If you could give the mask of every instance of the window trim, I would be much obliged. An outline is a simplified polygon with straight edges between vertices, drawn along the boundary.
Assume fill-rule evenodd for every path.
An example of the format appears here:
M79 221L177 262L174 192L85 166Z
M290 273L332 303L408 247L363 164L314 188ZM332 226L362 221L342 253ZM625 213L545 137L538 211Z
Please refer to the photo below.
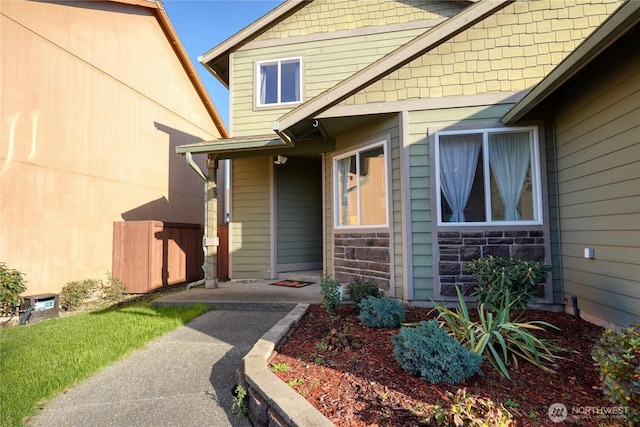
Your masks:
M390 176L389 155L389 137L383 137L374 141L340 153L332 157L332 177L333 183L332 187L333 205L333 227L335 230L358 229L370 229L374 228L378 229L389 228L390 207L389 206L389 180ZM357 199L358 215L358 224L340 225L339 220L340 215L339 211L338 182L337 175L338 171L337 164L338 161L351 156L356 155L356 166L358 171L360 167L359 157L360 153L378 147L382 147L384 155L384 176L385 200L384 204L385 208L385 224L365 225L360 224L361 217L360 194L360 185L358 185L358 195Z
M294 105L301 104L304 98L303 93L304 83L303 60L303 56L293 56L291 57L286 57L261 60L256 61L255 72L255 88L254 92L255 100L255 106L260 109ZM300 74L299 79L299 87L300 99L296 101L269 103L264 104L260 102L261 97L260 88L261 90L260 79L260 70L262 65L277 64L278 66L278 86L277 95L279 100L281 97L281 82L280 75L282 63L295 60L299 61L299 70Z
M435 162L435 191L437 222L437 226L456 227L501 226L540 225L544 223L542 194L543 192L541 170L540 136L538 126L519 126L513 127L472 128L448 131L436 131L434 144ZM530 132L531 138L530 144L531 150L531 182L533 194L532 198L534 219L530 220L513 221L499 220L476 222L453 222L443 221L442 214L440 164L440 136L449 135L482 134L482 150L483 154L482 161L484 181L483 186L485 194L484 206L485 210L485 218L491 218L490 183L490 173L488 151L488 134L494 133L526 131Z

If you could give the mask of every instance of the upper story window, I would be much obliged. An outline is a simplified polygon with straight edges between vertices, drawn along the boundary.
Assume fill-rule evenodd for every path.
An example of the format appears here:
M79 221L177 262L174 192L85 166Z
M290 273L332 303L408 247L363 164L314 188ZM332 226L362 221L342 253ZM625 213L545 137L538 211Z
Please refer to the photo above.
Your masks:
M301 58L288 58L268 61L262 61L257 63L257 92L256 97L258 106L267 106L297 103L301 102L301 94L302 90L301 83Z
M356 151L350 152L334 159L334 197L335 227L380 226L386 226L388 222L387 182L388 182L386 141L381 141Z
M440 132L436 134L436 180L439 193L438 201L438 223L445 225L462 225L506 223L520 223L541 224L541 196L540 169L537 128L531 127L525 128L508 128L468 131Z

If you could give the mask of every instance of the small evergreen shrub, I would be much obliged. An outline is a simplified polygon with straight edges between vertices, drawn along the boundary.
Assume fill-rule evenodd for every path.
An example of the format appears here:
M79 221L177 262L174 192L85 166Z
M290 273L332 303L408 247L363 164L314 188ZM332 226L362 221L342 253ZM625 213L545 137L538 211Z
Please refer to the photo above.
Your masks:
M68 311L73 311L79 307L88 299L102 288L102 281L94 279L85 279L83 280L70 282L64 285L60 293L59 300L60 298L60 305Z
M358 306L362 300L370 296L380 298L384 296L384 292L379 289L378 285L374 282L365 280L361 278L356 278L348 283L346 290L349 296L350 300L354 302Z
M599 372L603 391L610 402L629 407L627 417L629 424L640 423L640 322L618 332L614 330L608 329L604 331L592 354Z
M370 296L363 299L359 305L360 312L358 318L366 327L381 328L393 328L397 327L404 321L405 315L404 308L401 302L385 296L381 298Z
M327 272L321 278L321 291L322 305L330 315L335 316L337 310L341 305L340 284L337 280L332 278Z
M403 369L410 373L435 384L440 383L457 384L463 382L477 373L481 375L480 365L482 361L482 356L469 351L449 335L444 329L440 328L436 320L421 321L417 327L401 327L399 334L392 337L394 346L393 353L396 360Z
M24 292L27 288L23 273L17 270L8 268L4 262L0 262L0 315L10 315L14 313L15 307L21 304L23 300L20 294Z
M468 394L464 388L457 390L455 394L446 392L451 402L447 407L436 407L436 411L435 418L439 426L468 426L472 425L483 426L494 426L498 427L515 426L512 415L502 404L498 405L490 399Z
M488 256L474 260L465 266L465 270L479 282L473 294L477 298L479 303L490 305L497 309L506 307L505 295L508 290L510 297L510 308L515 309L526 309L529 303L538 293L538 284L546 280L550 267L542 263L529 260Z

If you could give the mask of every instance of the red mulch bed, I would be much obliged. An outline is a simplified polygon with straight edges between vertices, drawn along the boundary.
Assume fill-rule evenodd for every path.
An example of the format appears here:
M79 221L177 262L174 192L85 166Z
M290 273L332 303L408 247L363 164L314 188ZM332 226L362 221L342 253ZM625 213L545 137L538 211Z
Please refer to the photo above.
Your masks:
M456 386L445 384L434 385L409 374L398 365L392 353L393 347L390 337L398 333L398 329L376 329L364 327L358 320L356 306L342 305L336 318L329 317L322 306L311 306L287 340L271 360L271 364L286 364L290 368L285 372L274 372L282 381L299 383L292 386L338 427L429 425L430 409L437 403L445 404L450 401L446 393L465 387L469 393L489 398L506 406L519 426L555 425L547 415L548 407L555 403L562 403L568 408L569 416L565 423L587 426L626 425L620 420L571 415L572 407L611 407L599 388L599 378L590 354L603 329L567 314L532 310L525 312L528 320L545 320L561 329L545 332L544 336L573 351L562 354L567 358L560 361L555 373L547 373L524 361L510 370L513 381L500 377L485 361L482 365L484 376L476 375L463 384ZM342 342L336 343L336 348L322 346L333 327L340 331L345 327L350 330L351 344L345 348ZM429 309L407 307L406 322L430 319Z

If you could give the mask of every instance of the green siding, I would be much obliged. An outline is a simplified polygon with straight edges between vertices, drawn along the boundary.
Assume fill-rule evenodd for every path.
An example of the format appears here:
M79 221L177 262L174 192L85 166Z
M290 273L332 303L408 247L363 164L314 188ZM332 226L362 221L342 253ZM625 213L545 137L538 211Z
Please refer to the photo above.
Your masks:
M316 159L294 158L290 157L285 165L275 166L276 186L276 208L277 264L282 267L287 264L322 263L322 208L321 165L320 158Z
M482 128L499 125L499 120L511 105L496 105L410 112L407 147L409 151L409 182L410 210L409 214L411 225L412 276L414 296L414 300L429 301L434 295L434 280L435 276L433 259L434 251L435 214L432 210L430 142L429 130L442 129L450 127L475 127Z
M581 312L595 317L595 321L609 321L623 326L640 320L640 212L640 104L640 58L633 39L629 38L625 49L620 49L609 55L587 75L580 76L578 86L560 94L556 116L558 167L559 210L562 233L562 256L565 297L577 296ZM595 259L584 259L583 254L586 247L595 248Z
M347 38L338 38L254 49L241 50L234 53L233 58L232 107L234 135L239 136L266 133L271 127L271 123L286 113L290 108L260 109L254 109L254 77L256 60L303 56L303 101L308 100L345 79L421 33L425 28L394 32L356 36Z
M336 140L336 152L347 151L366 143L375 141L385 137L390 137L388 147L390 158L390 170L389 183L392 190L388 193L390 208L389 216L390 224L390 254L392 273L391 280L394 294L398 297L403 297L404 278L403 273L403 248L402 219L403 215L400 190L401 186L400 153L400 138L399 117L395 115L387 115L362 127L338 136ZM325 190L327 210L325 219L327 231L328 242L327 257L332 259L333 237L333 208L334 204L332 182L333 162L331 157L327 157L325 168L326 183Z
M230 251L231 267L231 277L239 279L248 278L273 278L271 267L270 246L271 242L270 227L270 176L271 158L263 158L235 159L232 166L231 217L230 227L231 239Z

